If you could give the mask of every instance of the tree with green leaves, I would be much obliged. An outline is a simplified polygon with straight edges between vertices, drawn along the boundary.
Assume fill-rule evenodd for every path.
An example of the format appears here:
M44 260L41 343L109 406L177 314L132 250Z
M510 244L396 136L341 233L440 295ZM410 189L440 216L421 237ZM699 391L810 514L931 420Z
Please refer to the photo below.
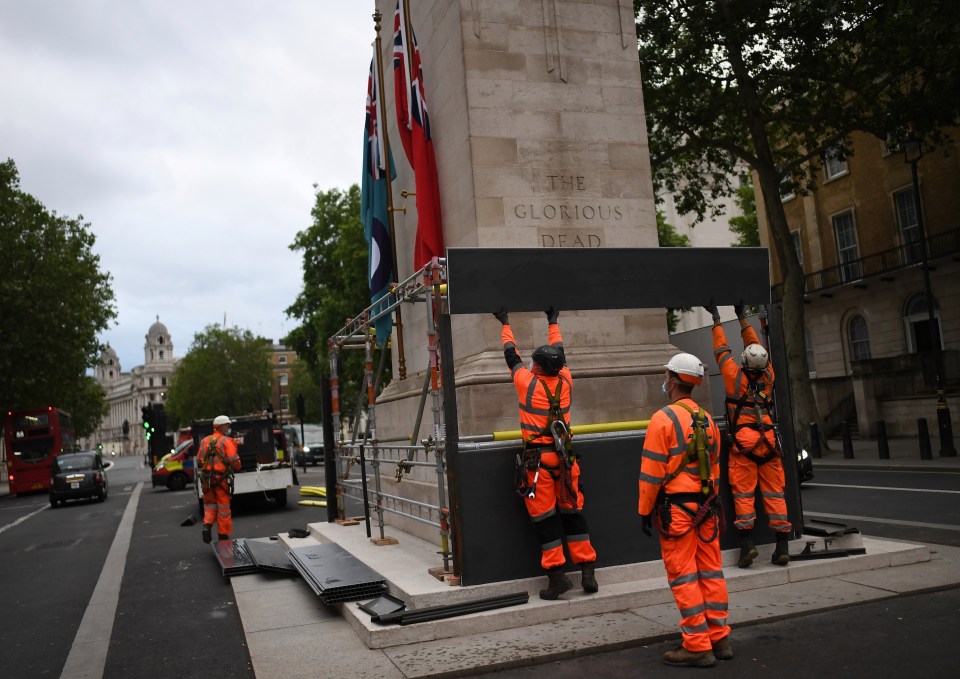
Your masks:
M678 233L674 227L666 221L666 217L661 211L657 210L656 215L658 242L659 247L690 247L691 245L689 237ZM666 308L668 332L675 332L679 321L680 313L691 310L688 308Z
M99 257L93 253L95 238L82 216L67 218L47 209L38 199L20 189L20 179L15 163L10 159L0 164L0 248L3 270L0 281L0 407L3 411L52 405L71 413L77 434L84 437L94 431L108 410L105 394L86 372L95 365L102 348L98 336L116 316L110 275L101 271Z
M742 176L740 185L736 192L735 203L739 209L741 214L730 218L728 222L730 230L737 235L737 239L731 246L736 247L760 247L759 229L754 188L751 176L747 174Z
M264 338L255 336L248 330L210 325L201 333L196 334L187 353L180 361L173 375L165 407L169 419L168 428L176 421L185 426L195 419L210 419L219 415L238 416L262 411L270 399L272 372L269 360L270 346Z
M298 233L290 249L303 252L304 286L294 302L286 311L288 316L298 319L301 323L284 340L308 366L315 382L330 374L327 340L371 303L368 279L368 249L360 216L360 189L355 183L347 190L317 191L315 204L311 212L314 224ZM364 356L362 351L350 350L341 352L341 361L338 367L341 412L351 421L359 414L357 409L358 399L363 392ZM389 355L379 385L380 390L388 383L391 376ZM374 361L375 372L382 350L378 349Z
M786 358L794 405L793 420L798 442L808 444L810 422L819 421L808 372L804 343L803 272L799 264L779 196L782 182L801 193L827 153L847 154L843 143L853 131L866 131L883 139L908 127L931 143L942 137L937 130L956 121L960 91L958 87L960 4L949 0L930 0L922 4L905 0L808 0L716 0L704 3L681 0L635 0L638 42L655 187L673 193L680 213L720 215L719 197L732 195L736 163L742 160L756 173L773 244L783 277L783 315Z

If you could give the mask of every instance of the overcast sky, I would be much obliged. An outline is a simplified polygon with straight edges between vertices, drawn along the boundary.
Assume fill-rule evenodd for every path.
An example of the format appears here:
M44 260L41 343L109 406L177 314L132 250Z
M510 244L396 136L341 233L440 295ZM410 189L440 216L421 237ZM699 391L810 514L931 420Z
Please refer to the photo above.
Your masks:
M144 335L157 316L170 329L176 357L186 354L196 332L222 320L276 341L298 324L283 313L302 288L301 255L288 249L297 232L309 226L315 190L343 189L360 181L366 87L374 30L371 0L0 0L0 159L13 158L20 173L21 188L60 214L89 221L103 270L111 274L118 320L100 339L118 351L123 371L144 363Z

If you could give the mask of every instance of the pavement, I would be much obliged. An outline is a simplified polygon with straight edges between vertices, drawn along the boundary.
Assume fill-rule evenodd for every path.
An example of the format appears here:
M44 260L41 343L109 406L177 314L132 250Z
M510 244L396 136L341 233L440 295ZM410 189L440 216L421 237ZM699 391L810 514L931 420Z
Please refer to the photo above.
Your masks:
M678 613L659 561L596 569L600 592L584 595L573 572L576 587L557 601L543 601L536 595L544 583L543 577L467 587L456 586L437 579L429 571L441 565L436 546L388 526L387 533L397 544L377 545L367 538L364 524L310 523L308 538L278 537L290 548L326 542L335 542L385 578L391 595L405 601L408 610L474 601L524 591L530 596L526 604L407 625L378 624L354 602L325 606L302 578L278 578L263 573L234 577L232 583L257 679L289 679L323 677L375 677L384 679L424 677L458 677L556 661L678 638ZM863 547L866 553L841 557L793 561L785 568L769 564L772 545L761 546L759 558L750 569L735 568L738 550L726 550L723 557L730 598L730 621L734 631L739 627L900 596L960 586L960 548L880 539L853 533L830 538L806 535L791 543L791 554ZM935 441L932 460L921 460L916 439L890 439L890 459L880 459L876 440L853 440L853 458L844 457L842 442L834 440L814 463L814 469L832 467L960 472L960 458L939 457Z
M310 523L308 538L292 538L282 533L278 539L290 548L333 541L385 578L390 594L405 601L408 610L473 601L526 591L530 600L525 604L408 625L374 623L356 602L326 606L302 579L262 573L232 577L231 583L257 679L336 677L391 679L468 676L678 639L678 613L659 561L596 569L600 592L588 596L579 589L578 574L570 573L576 586L556 602L541 601L536 593L544 584L543 577L466 587L449 584L429 573L441 565L436 545L389 527L386 533L397 542L378 546L366 537L364 524ZM722 554L730 597L730 618L735 642L737 628L868 602L960 586L960 548L880 539L853 533L832 538L805 535L791 543L791 553L863 547L865 553L841 557L793 561L785 568L768 563L772 545L761 545L759 558L749 570L736 568L737 549ZM852 458L844 456L842 442L832 440L813 468L862 468L960 472L960 458L941 457L934 439L932 459L922 461L916 439L890 439L890 459L880 459L876 441L855 439ZM6 493L5 479L0 482L0 494Z

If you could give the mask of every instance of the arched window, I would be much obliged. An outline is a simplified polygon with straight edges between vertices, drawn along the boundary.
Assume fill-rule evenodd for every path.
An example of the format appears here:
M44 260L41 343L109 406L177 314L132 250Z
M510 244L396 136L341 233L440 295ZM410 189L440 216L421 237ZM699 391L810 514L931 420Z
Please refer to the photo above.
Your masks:
M932 332L930 323L928 297L923 293L918 293L911 296L904 306L903 318L907 343L907 349L909 353L914 353L934 350L938 341L942 350L942 340L939 323L939 307L935 298L933 301L933 309L934 315Z
M850 359L852 361L866 360L870 359L870 353L869 336L867 324L863 316L858 313L849 319L847 326L848 344Z
M158 339L158 344L162 345L164 342L164 340L163 336L159 336Z

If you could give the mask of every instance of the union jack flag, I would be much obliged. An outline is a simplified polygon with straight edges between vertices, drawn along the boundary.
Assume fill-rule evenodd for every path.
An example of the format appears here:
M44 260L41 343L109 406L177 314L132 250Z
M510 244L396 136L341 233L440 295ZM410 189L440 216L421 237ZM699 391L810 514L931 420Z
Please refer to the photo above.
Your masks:
M417 215L418 219L414 255L414 268L420 270L433 256L444 256L440 198L436 162L430 124L425 99L422 66L415 36L412 27L408 29L406 10L403 0L397 0L394 27L394 68L395 98L399 135L407 158L415 174Z

